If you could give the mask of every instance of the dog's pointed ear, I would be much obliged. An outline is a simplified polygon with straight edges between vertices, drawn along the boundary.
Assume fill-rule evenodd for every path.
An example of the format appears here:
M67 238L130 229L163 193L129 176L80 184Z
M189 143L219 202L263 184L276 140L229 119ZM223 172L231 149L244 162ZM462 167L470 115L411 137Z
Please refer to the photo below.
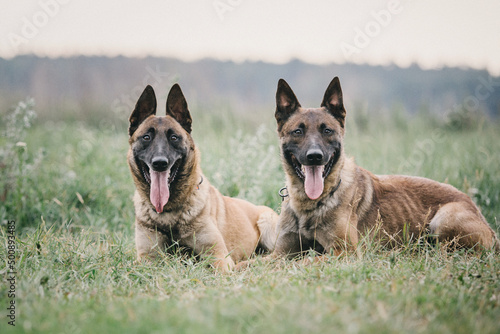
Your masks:
M330 83L325 93L321 107L325 107L340 123L342 127L344 127L346 112L343 103L343 99L341 87L340 82L338 77L335 77Z
M178 84L174 84L169 93L167 98L166 109L166 114L172 117L190 134L192 130L192 120L188 108L186 100L179 85Z
M297 109L301 107L300 103L292 90L286 81L281 78L278 83L276 95L276 107L275 116L278 126L278 131L280 131L284 123Z
M153 88L148 84L139 98L133 111L129 119L129 136L132 136L142 122L148 117L156 114L156 105L157 107L156 97Z

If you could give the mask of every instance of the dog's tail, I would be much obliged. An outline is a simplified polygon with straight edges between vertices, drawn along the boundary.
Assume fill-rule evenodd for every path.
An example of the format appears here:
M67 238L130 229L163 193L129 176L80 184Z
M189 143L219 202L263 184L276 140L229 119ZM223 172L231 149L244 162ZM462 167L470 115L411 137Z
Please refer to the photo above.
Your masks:
M263 211L260 215L257 223L260 233L260 237L259 246L270 252L274 250L278 235L278 215L271 209L267 208L267 210Z

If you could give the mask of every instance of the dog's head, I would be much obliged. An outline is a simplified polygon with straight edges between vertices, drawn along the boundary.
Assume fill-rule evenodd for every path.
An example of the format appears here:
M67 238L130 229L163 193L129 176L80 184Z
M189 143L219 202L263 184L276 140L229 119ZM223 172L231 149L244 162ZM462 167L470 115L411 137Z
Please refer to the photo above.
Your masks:
M139 98L129 120L129 140L130 146L129 163L137 185L144 191L149 193L150 200L158 213L162 212L169 199L171 191L182 176L181 172L184 168L188 154L194 149L194 144L190 134L192 120L183 94L179 85L175 84L171 89L168 96L166 106L166 116L156 116L156 98L153 88L148 85Z
M341 157L343 137L345 132L344 128L346 112L344 108L341 87L338 77L335 77L327 88L320 108L302 108L292 89L283 79L279 80L276 96L276 110L275 115L277 122L283 162L288 175L298 182L303 184L306 195L313 200L318 199L323 193L325 189L325 183Z

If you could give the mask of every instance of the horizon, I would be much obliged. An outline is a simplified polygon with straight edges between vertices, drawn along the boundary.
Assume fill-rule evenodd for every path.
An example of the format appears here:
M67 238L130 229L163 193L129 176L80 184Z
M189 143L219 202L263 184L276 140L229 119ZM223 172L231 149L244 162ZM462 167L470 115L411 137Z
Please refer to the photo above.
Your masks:
M377 67L385 69L392 69L396 68L402 70L415 68L422 71L439 71L448 69L466 71L486 71L491 77L500 77L500 73L496 74L492 74L487 68L475 68L464 65L451 66L445 65L439 67L423 68L420 63L415 62L402 66L395 63L381 64L346 62L341 63L332 61L327 63L319 63L309 62L303 59L297 58L292 58L284 62L277 62L262 60L242 59L244 60L224 59L220 59L209 56L191 60L182 59L178 57L169 55L165 56L148 55L140 56L129 56L120 54L116 55L94 54L86 55L81 54L67 55L39 55L31 53L29 54L19 54L12 57L0 57L0 59L7 61L23 57L32 57L40 59L61 60L67 59L84 58L103 58L107 59L122 58L134 60L147 60L148 58L155 59L179 61L186 64L206 61L210 61L224 63L232 63L236 65L255 64L260 63L268 65L287 65L295 62L299 62L305 65L320 66L356 66Z

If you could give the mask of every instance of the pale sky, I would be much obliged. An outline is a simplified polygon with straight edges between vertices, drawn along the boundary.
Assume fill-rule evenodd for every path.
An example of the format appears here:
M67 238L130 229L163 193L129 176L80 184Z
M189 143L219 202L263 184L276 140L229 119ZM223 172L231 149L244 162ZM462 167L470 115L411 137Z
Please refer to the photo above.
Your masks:
M319 0L307 1L285 0L148 0L144 1L114 0L96 2L72 0L9 1L0 0L0 57L9 58L19 54L33 53L49 57L80 55L169 56L189 61L209 57L224 60L242 61L246 60L282 63L294 58L313 63L342 63L346 62L406 66L416 62L425 69L445 66L458 66L488 69L492 74L500 75L500 0L469 1L457 0L363 0L357 1Z

